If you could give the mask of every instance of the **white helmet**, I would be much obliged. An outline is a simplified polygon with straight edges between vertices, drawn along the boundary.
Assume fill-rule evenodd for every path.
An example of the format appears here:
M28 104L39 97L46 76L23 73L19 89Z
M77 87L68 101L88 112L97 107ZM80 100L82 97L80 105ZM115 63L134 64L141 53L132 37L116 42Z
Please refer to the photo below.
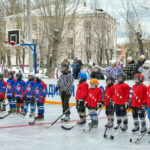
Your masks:
M145 67L150 68L150 60L146 60L143 65L143 67Z

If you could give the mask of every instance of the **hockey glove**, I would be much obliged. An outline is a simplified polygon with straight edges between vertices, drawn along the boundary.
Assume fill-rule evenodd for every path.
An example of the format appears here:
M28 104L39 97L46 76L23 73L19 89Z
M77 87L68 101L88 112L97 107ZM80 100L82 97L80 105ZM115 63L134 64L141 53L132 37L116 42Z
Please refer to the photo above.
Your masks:
M97 103L97 107L98 109L102 107L104 105L101 103Z

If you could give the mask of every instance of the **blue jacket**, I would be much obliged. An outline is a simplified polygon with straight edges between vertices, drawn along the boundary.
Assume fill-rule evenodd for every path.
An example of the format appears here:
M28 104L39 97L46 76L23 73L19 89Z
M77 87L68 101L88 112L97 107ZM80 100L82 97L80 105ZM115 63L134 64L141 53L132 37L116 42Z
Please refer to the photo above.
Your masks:
M21 80L20 81L16 81L14 85L14 88L15 98L23 98L25 93L25 88L26 84L25 81Z
M7 82L7 95L5 95L9 98L13 97L14 95L14 85L16 81L14 78L10 78L12 79L8 79Z
M34 86L36 82L36 81L33 80L29 81L29 79L26 83L25 94L27 99L32 99L33 98Z

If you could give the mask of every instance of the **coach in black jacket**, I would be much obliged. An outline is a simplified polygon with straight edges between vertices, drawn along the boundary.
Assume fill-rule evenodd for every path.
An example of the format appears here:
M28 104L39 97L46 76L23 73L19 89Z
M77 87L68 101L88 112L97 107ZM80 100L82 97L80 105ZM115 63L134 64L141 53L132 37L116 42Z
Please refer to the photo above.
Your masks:
M61 66L61 70L62 74L59 79L56 86L56 91L58 91L58 89L61 96L63 111L64 114L65 112L65 117L61 119L62 121L67 122L70 120L70 113L69 109L66 113L66 111L69 107L69 100L71 96L72 92L72 88L73 84L74 81L73 76L69 70L68 71L69 67L68 64L62 64Z

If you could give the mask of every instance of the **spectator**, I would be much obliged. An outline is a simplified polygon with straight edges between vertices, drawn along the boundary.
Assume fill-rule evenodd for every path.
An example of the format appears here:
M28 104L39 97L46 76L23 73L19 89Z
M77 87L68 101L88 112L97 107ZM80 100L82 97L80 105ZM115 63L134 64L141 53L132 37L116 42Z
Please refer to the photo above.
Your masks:
M91 75L93 68L95 65L95 63L93 62L89 62L88 67L85 71L85 72L87 75L87 79L90 80L91 79Z
M133 57L128 57L127 59L127 63L123 70L126 75L128 81L129 80L133 80L134 78L135 65L135 61L131 58Z
M91 78L95 78L99 80L104 80L104 76L99 66L97 65L96 64L91 74Z
M67 64L69 67L70 63L66 57L62 62L61 64Z
M150 77L150 60L146 60L143 65L143 66L140 67L138 71L144 76L145 80L147 80L148 81Z
M142 54L139 58L137 65L136 63L135 74L139 74L140 72L139 73L139 68L143 65L146 60L145 56L143 55Z
M73 59L75 60L74 61L71 66L73 70L73 75L74 79L77 79L78 77L78 73L79 75L82 64L82 61L80 59L79 61L77 57Z
M105 74L107 78L111 76L116 80L118 75L121 73L123 73L123 71L121 67L117 65L117 64L116 60L111 60L111 66L109 66L109 67L105 69Z

